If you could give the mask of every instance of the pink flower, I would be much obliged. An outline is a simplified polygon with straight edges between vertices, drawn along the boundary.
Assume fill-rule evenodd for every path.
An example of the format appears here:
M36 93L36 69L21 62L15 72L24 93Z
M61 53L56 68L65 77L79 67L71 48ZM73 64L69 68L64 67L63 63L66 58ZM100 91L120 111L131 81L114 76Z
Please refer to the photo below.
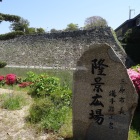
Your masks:
M6 84L10 85L14 85L12 84L16 83L17 79L16 81L16 75L14 74L7 74L6 77Z
M137 70L140 74L140 68L137 68Z
M19 87L23 87L23 88L28 86L32 84L32 82L21 82L23 83L19 84Z
M4 76L0 76L0 81L3 81L5 79Z
M127 71L129 76L133 83L138 93L139 91L140 93L140 73L132 69L128 69ZM138 70L138 69L137 68L137 70Z

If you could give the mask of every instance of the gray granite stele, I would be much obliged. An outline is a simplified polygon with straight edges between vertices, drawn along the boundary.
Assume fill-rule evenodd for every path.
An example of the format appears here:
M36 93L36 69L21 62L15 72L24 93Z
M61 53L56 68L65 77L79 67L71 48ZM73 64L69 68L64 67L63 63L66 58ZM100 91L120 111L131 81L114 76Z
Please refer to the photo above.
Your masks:
M112 47L106 44L95 44L90 46L89 50L85 51L77 63L76 71L74 73L73 98L73 102L72 106L73 110L73 136L74 140L128 140L128 133L134 113L138 100L138 94L137 94L134 86L127 73L126 67L125 67L112 48Z

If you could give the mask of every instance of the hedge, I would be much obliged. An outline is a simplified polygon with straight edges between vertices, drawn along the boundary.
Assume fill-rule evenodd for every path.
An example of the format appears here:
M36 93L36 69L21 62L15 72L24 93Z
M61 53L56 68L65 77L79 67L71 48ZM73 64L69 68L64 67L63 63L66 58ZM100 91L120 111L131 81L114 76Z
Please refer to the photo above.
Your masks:
M21 31L16 31L8 33L4 34L1 34L0 36L0 40L5 40L12 39L20 35L24 35L25 33Z

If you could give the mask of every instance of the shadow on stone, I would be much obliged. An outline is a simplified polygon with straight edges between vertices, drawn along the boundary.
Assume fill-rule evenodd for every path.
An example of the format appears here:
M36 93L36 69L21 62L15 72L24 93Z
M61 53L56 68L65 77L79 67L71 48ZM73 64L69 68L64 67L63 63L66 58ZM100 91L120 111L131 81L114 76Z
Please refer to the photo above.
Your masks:
M63 140L75 140L72 138L66 138Z

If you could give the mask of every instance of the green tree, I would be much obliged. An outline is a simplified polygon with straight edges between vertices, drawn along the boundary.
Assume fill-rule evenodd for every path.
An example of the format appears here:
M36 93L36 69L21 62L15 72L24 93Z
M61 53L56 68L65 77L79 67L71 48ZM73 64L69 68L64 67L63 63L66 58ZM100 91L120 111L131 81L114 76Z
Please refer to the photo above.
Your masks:
M104 27L108 26L107 23L107 21L101 17L99 16L94 16L86 18L84 25L85 23L85 29L89 29L99 26L97 27L101 26Z
M0 23L3 21L3 17L4 16L0 15Z
M0 23L3 21L15 22L19 22L20 18L19 16L6 14L0 13Z
M33 34L40 33L38 34L42 33L45 33L45 30L43 28L39 28L29 27L31 28L27 28L25 33L28 34Z
M36 32L36 28L32 27L28 28L26 28L26 32L24 33L29 34L35 34Z
M38 33L45 33L45 30L42 28L37 28L36 31Z
M13 31L19 31L26 32L29 26L29 21L23 18L19 18L21 19L17 22L13 22L10 26L10 29Z
M53 27L50 31L51 33L55 33L60 32L54 28Z
M71 23L69 24L68 24L65 30L66 31L74 31L79 29L78 24Z
M128 29L124 36L124 40L122 40L126 43L130 43L137 44L138 43L139 45L140 41L140 27L138 26L136 27L134 27L130 29Z
M58 33L62 32L62 30L58 30L54 28L53 27L50 31L50 33Z

